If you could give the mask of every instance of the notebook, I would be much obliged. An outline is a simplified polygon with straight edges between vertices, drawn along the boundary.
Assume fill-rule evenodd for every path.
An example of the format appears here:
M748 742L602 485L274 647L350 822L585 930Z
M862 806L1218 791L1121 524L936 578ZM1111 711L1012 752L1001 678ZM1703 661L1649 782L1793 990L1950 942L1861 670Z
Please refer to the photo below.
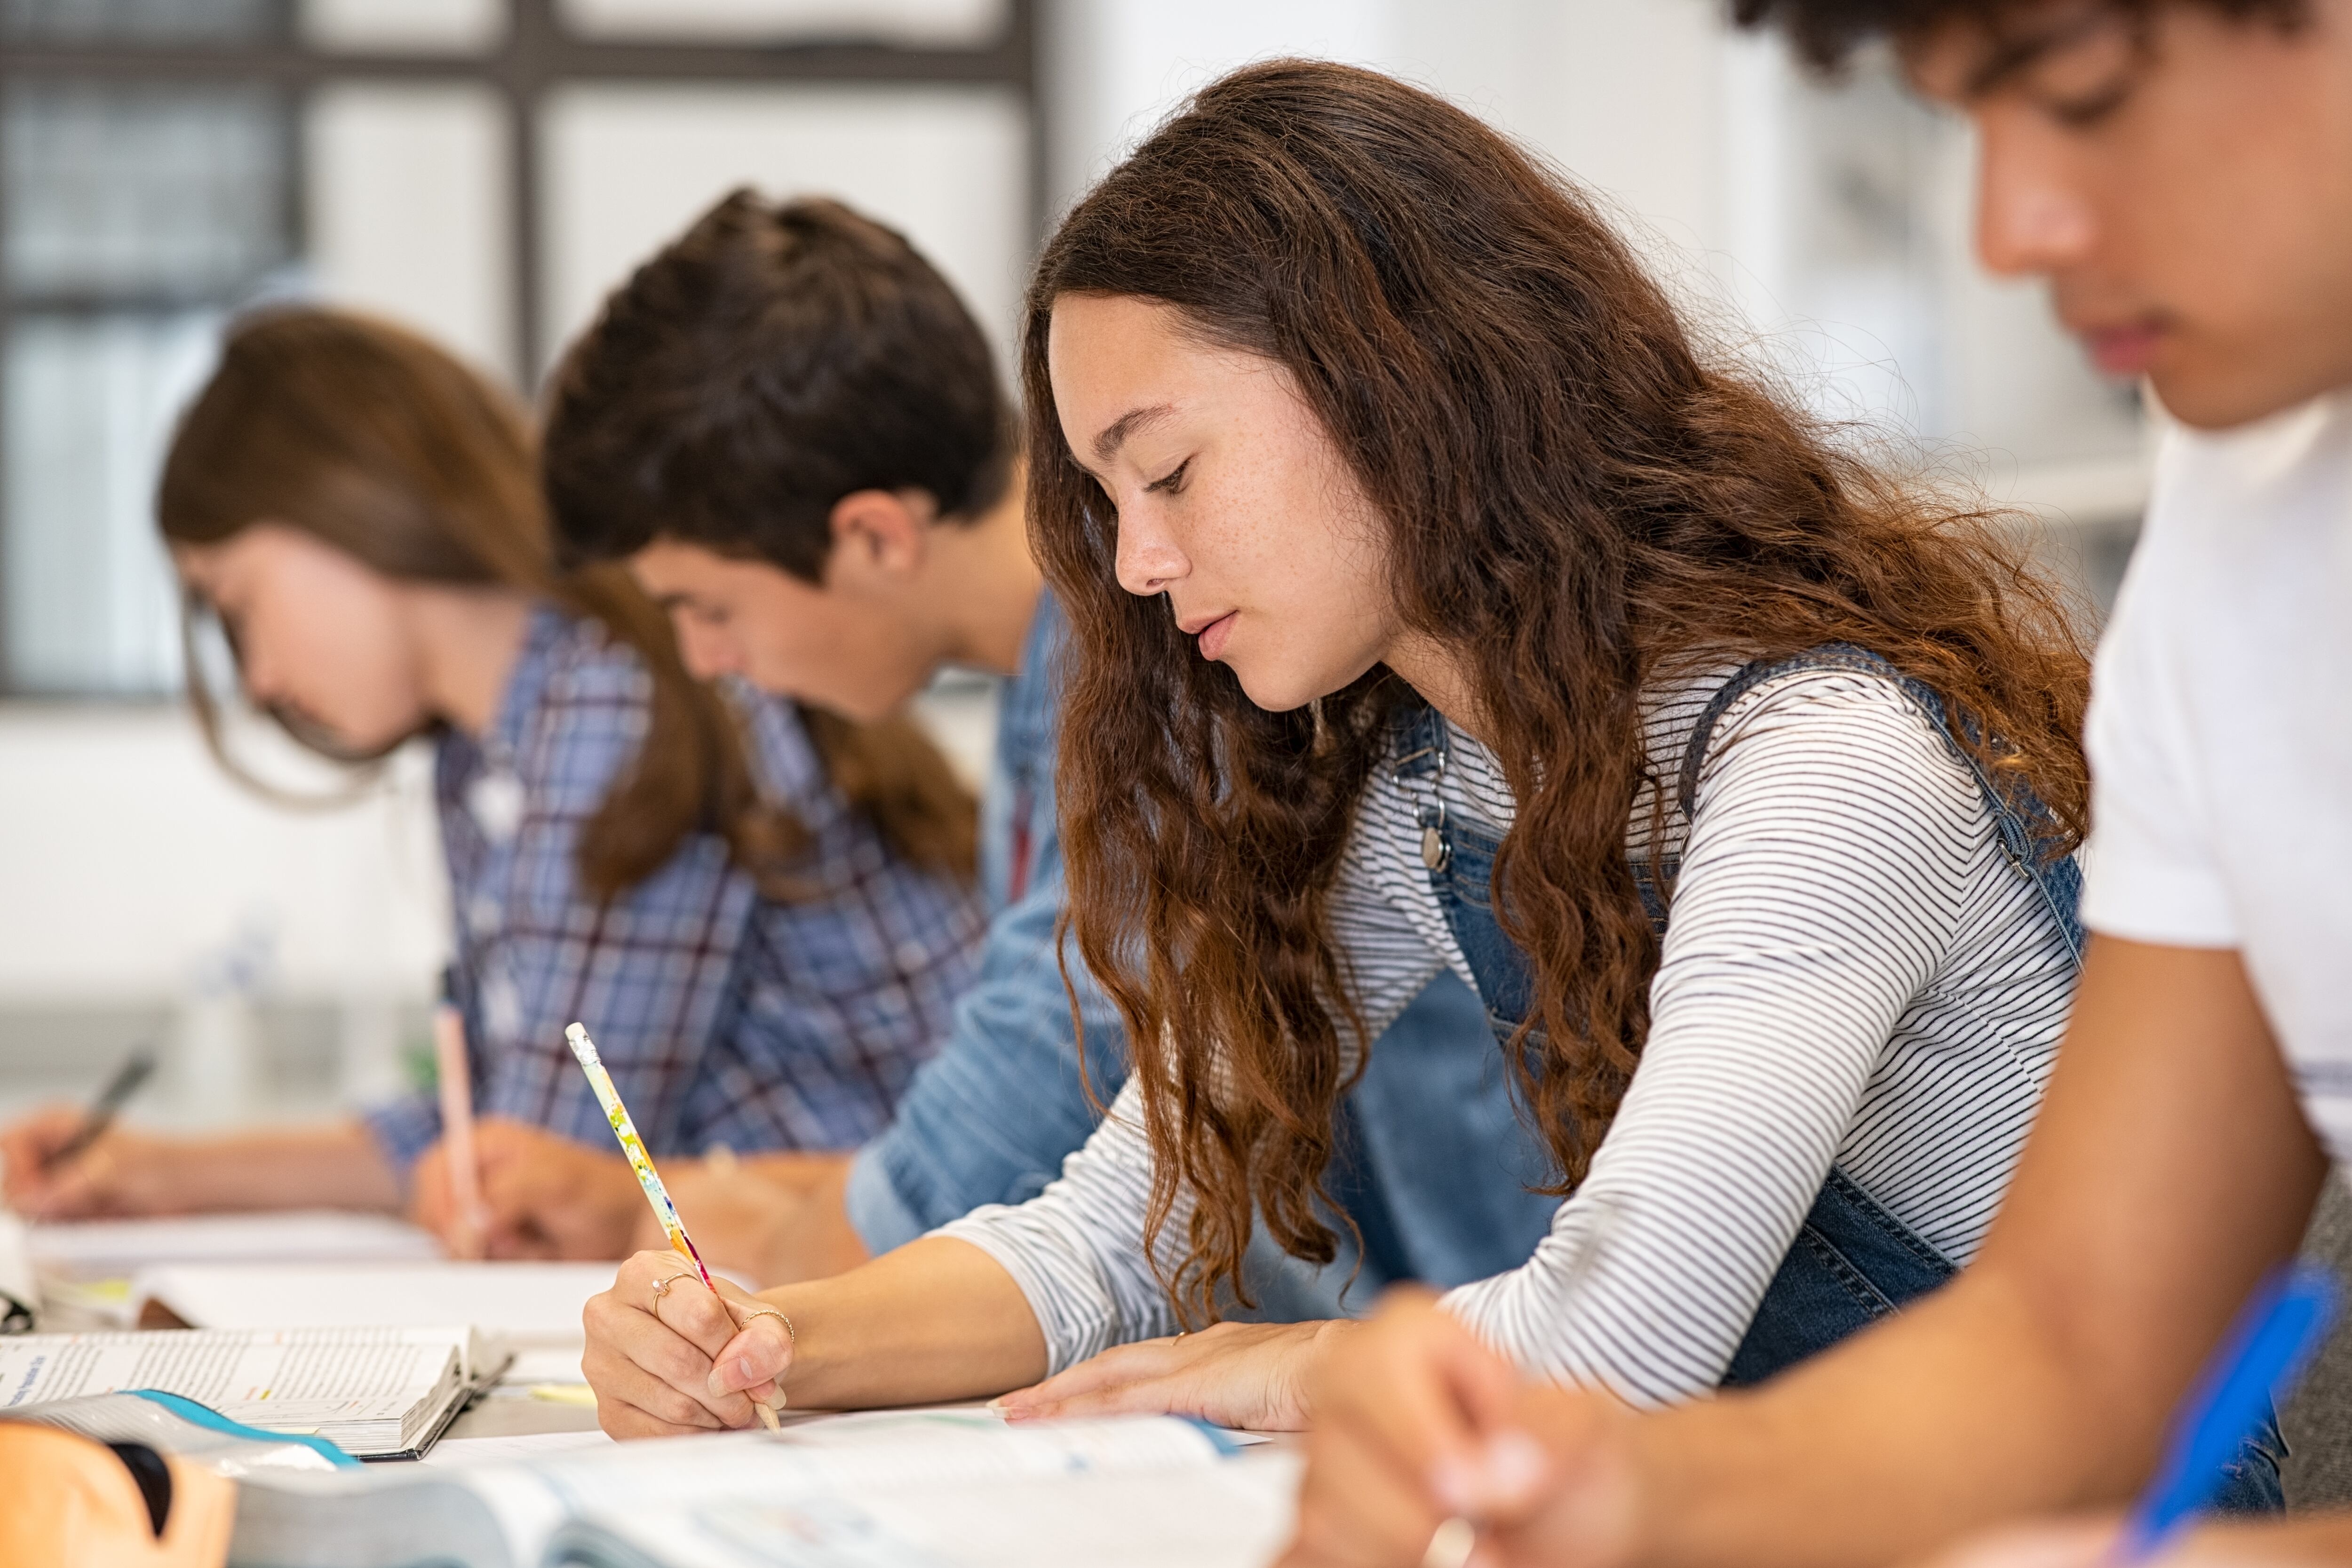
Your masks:
M130 1390L154 1390L184 1397L249 1428L318 1436L361 1459L419 1458L474 1395L497 1377L505 1357L487 1358L476 1336L467 1329L331 1329L35 1334L0 1340L0 1412Z
M361 1474L275 1474L242 1483L232 1561L246 1568L405 1568L459 1561L474 1568L1089 1568L1129 1563L1147 1568L1257 1568L1276 1554L1289 1528L1297 1460L1294 1452L1244 1451L1229 1436L1178 1417L1147 1416L1009 1426L982 1410L952 1408L798 1419L779 1434L739 1433L586 1448L473 1468L373 1468Z
M990 1481L851 1487L822 1496L595 1513L558 1531L546 1554L546 1568L1258 1568L1276 1558L1287 1539L1299 1476L1300 1456L1282 1451L1224 1463L1131 1472L1092 1472Z

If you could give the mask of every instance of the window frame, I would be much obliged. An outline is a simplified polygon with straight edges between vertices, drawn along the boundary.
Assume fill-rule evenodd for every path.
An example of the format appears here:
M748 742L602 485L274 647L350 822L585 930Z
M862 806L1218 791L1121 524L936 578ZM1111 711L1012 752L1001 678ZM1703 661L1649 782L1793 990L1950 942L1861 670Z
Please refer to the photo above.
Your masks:
M352 83L450 84L490 89L499 101L507 138L507 285L513 366L529 392L546 361L542 110L556 91L581 85L787 84L884 86L978 84L1012 89L1025 113L1029 231L1041 235L1045 216L1047 131L1042 86L1041 0L1005 0L1005 25L995 41L971 47L814 41L771 45L583 37L566 30L554 0L504 0L508 24L501 37L484 50L327 49L293 37L252 42L47 41L0 35L0 90L24 81L84 82L100 86L263 84L284 93L299 111L320 89ZM5 343L19 315L128 314L187 308L189 300L121 294L83 300L46 292L19 300L13 280L0 274L0 344ZM0 700L83 701L115 700L106 693L37 694L20 691L8 667L5 619L0 619ZM291 153L290 225L297 255L308 248L299 128ZM0 254L5 254L6 204L0 192Z

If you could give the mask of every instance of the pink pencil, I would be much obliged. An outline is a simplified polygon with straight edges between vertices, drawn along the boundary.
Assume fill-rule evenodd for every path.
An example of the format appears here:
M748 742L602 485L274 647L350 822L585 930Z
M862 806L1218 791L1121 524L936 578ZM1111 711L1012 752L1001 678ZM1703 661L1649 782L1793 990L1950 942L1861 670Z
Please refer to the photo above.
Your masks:
M472 1085L462 1016L455 1005L445 1002L436 1008L434 1022L436 1070L446 1166L456 1215L457 1236L454 1249L460 1258L480 1258L488 1217L481 1196L474 1130Z

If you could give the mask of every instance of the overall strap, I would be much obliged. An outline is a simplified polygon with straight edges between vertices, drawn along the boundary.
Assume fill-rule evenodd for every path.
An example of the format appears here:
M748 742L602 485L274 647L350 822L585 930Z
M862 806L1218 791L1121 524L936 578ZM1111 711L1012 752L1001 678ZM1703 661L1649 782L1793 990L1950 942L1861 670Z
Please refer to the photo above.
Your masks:
M1838 669L1888 679L1922 712L1976 783L1990 814L2004 855L2035 887L2079 967L2087 941L2079 913L2083 877L2075 856L2060 851L2064 835L2053 814L2022 778L1993 773L1960 739L1974 734L1975 723L1965 714L1958 716L1959 731L1940 695L1926 683L1906 675L1882 655L1852 645L1832 644L1789 657L1754 660L1734 674L1715 694L1689 738L1679 778L1676 804L1686 821L1694 813L1699 779L1715 731L1727 710L1756 686L1796 670Z

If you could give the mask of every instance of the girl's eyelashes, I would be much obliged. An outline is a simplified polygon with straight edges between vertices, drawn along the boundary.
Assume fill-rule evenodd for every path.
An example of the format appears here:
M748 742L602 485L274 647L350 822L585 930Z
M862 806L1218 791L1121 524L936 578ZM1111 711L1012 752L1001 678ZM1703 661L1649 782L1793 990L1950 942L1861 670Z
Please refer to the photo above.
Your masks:
M1160 479L1147 484L1144 488L1146 493L1157 493L1174 494L1180 491L1192 459L1188 458L1169 473Z
M2063 125L2074 130L2089 129L2114 113L2129 97L2135 83L2131 77L2126 75L2096 92L2051 100L2046 104L2047 112Z

